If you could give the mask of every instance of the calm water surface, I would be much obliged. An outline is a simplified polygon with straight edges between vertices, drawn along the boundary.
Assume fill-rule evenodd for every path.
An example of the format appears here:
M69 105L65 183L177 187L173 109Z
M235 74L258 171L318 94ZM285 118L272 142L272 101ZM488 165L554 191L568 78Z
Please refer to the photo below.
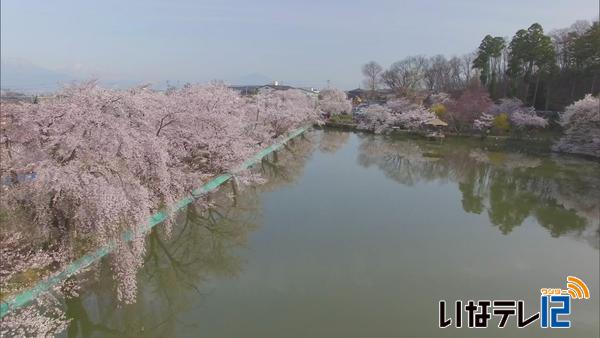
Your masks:
M107 268L92 278L80 297L67 301L66 312L73 320L65 336L222 337L593 337L599 336L599 247L600 163L591 161L495 145L474 140L450 139L444 143L327 131L313 131L262 163L260 170L270 180L264 186L244 188L231 200L229 187L210 197L216 208L207 210L192 207L181 214L170 238L156 230L150 235L146 265L138 275L140 290L137 303L123 306L114 300L114 286ZM572 326L570 330L540 329L538 321L524 329L517 329L514 316L505 329L438 329L438 300L524 299L527 314L539 311L539 288L546 287L564 288L566 275L578 275L591 288L591 300L573 302ZM498 318L493 316L489 326L497 326Z

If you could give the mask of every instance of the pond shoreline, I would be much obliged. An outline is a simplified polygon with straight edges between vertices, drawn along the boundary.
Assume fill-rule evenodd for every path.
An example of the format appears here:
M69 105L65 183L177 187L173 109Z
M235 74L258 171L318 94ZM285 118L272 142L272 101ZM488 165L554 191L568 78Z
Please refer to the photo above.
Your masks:
M467 138L484 142L493 142L495 141L504 143L509 142L521 142L526 141L528 146L542 147L545 151L559 155L566 156L571 156L594 161L600 161L600 158L586 154L571 153L556 151L552 149L552 144L560 137L560 133L556 132L544 135L544 137L529 136L517 137L509 135L486 135L471 133L459 133L444 131L445 138ZM370 134L377 134L369 130L359 129L356 123L340 123L327 121L324 125L316 128L342 130L352 132L360 132ZM396 129L384 134L391 136L399 135L427 139L433 139L428 137L425 132L414 131L402 129Z
M553 137L515 137L508 135L486 135L466 132L464 133L460 133L448 131L443 131L444 136L461 137L467 137L483 139L506 140L517 140L540 141L552 141ZM361 132L373 133L372 131L360 129L358 128L356 123L346 123L326 122L323 126L330 128ZM424 137L426 133L421 131L414 131L406 129L395 129L388 134L407 134L416 135ZM558 132L555 136L554 137L559 136Z

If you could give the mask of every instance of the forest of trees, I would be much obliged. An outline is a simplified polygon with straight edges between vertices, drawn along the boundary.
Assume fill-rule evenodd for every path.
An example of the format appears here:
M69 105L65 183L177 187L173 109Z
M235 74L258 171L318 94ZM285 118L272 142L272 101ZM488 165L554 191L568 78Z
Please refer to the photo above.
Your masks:
M498 36L486 35L475 52L449 58L442 55L428 57L420 55L407 57L390 65L387 69L372 61L363 66L362 72L365 77L365 87L371 91L384 86L401 97L425 90L429 92L446 92L458 96L460 92L477 81L486 88L494 101L506 97L518 98L526 105L542 110L562 111L565 107L589 94L597 95L600 90L600 25L597 21L592 23L581 20L566 28L553 30L546 34L540 24L534 23L530 27L518 30L512 38Z

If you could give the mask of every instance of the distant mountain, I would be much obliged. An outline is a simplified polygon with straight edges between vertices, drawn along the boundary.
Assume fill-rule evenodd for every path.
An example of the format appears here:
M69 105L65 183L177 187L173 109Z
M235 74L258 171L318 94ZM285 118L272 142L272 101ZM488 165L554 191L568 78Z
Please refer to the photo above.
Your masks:
M268 84L273 82L273 79L272 79L265 75L258 73L252 73L237 78L231 79L229 82L233 85L245 85L243 86L252 85L261 85Z
M28 93L37 92L48 92L53 91L61 87L61 85L74 80L71 76L35 65L27 60L21 59L2 59L0 62L0 88L3 90L10 90Z
M67 68L59 70L52 70L34 64L28 60L15 58L3 58L0 62L0 89L4 91L10 91L31 94L46 93L55 91L72 82L95 78L99 80L100 85L111 88L126 88L146 83L148 82L129 78L122 78L118 76L90 76L94 73L88 69L71 69ZM226 80L226 83L231 85L246 86L270 84L274 82L272 78L260 73L251 73L246 75ZM167 86L167 81L150 81L156 89L165 89ZM279 85L289 85L301 87L311 87L304 84L284 81L284 82L279 81ZM182 83L176 81L170 84L180 88Z

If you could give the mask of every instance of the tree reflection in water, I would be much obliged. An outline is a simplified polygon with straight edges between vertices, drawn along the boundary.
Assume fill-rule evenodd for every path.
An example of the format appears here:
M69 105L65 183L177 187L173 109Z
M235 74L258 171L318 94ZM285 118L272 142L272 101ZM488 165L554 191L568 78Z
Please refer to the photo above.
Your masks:
M294 140L259 164L256 169L266 179L265 184L248 186L241 190L230 182L214 193L179 213L172 233L168 236L158 227L149 234L145 264L138 274L140 288L136 304L124 305L116 300L114 283L108 262L102 262L76 279L80 282L81 295L64 299L65 315L71 321L63 336L78 337L115 336L173 337L186 328L200 333L203 329L190 322L183 322L184 314L190 312L210 289L211 280L220 277L235 277L244 269L244 263L238 250L244 246L250 233L262 224L259 194L290 184L302 175L304 167L317 146L324 153L335 153L348 141L350 133L325 131L308 133ZM599 247L598 223L600 194L600 163L561 156L535 156L517 152L481 147L479 142L449 139L442 143L370 136L360 136L358 163L363 166L379 168L389 179L408 186L435 180L458 185L464 212L485 215L504 234L509 234L529 217L533 218L553 236L571 236L587 241L595 248Z
M256 169L266 181L263 185L245 186L241 192L232 180L216 192L208 195L205 199L191 205L179 214L172 234L168 237L158 226L149 234L147 252L144 265L138 275L140 287L136 303L127 305L118 303L114 296L114 286L109 268L104 261L98 269L88 273L82 295L65 300L66 315L71 319L68 329L63 334L69 337L116 336L173 337L177 335L176 329L188 324L178 321L178 315L190 310L198 296L202 297L206 285L212 278L236 276L244 266L236 250L246 244L248 234L260 227L260 199L258 194L289 184L301 176L304 166L318 143L317 133L309 132L291 141L281 150L274 153L260 163Z
M319 151L326 153L335 153L345 145L348 141L350 137L351 133L343 131L335 130L324 130L320 139L319 144Z
M240 258L235 254L233 249L244 244L248 233L257 228L258 224L253 218L258 208L255 198L250 198L255 192L248 191L234 201L223 194L211 195L213 207L205 208L198 204L192 205L179 215L176 229L169 239L157 227L149 234L146 261L138 276L141 286L136 303L129 305L118 304L112 295L110 273L104 268L96 281L85 287L88 291L81 297L67 301L67 314L73 319L68 330L68 336L85 336L93 333L104 334L113 333L118 336L174 336L174 331L177 325L176 314L190 309L191 301L190 292L201 293L202 284L210 277L235 276L241 268ZM237 207L231 207L233 203L237 203Z
M401 139L368 135L362 137L357 162L364 167L374 166L382 170L387 177L401 184L411 186L423 181L456 182L462 195L462 207L467 213L481 214L485 212L491 222L504 234L508 234L528 217L532 217L554 237L569 234L587 241L595 248L599 248L600 188L600 163L587 160L561 156L537 156L507 149L489 150L475 147L473 140L450 139L441 143L421 140Z

